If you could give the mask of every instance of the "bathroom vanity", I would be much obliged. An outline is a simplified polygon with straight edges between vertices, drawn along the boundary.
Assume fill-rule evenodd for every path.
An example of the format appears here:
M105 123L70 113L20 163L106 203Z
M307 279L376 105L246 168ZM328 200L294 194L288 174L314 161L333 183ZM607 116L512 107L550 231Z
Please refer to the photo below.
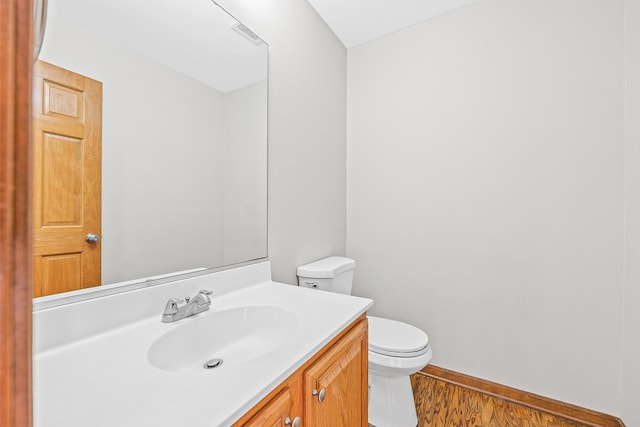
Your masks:
M269 261L245 266L79 301L68 300L61 304L54 301L37 301L34 313L34 425L38 427L61 426L195 426L249 426L274 425L335 426L367 426L367 321L365 312L373 303L367 299L305 289L271 281ZM161 323L163 309L168 299L194 295L203 289L213 291L211 310L171 323ZM222 359L222 364L209 370L203 366L212 359Z

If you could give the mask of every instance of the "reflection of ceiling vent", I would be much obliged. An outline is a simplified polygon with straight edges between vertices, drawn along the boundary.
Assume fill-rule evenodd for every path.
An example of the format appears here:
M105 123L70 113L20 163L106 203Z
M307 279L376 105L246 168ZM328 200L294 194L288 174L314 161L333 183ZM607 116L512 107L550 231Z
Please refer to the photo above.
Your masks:
M244 25L238 21L236 24L232 25L232 29L254 44L259 45L263 44L263 41L254 33Z

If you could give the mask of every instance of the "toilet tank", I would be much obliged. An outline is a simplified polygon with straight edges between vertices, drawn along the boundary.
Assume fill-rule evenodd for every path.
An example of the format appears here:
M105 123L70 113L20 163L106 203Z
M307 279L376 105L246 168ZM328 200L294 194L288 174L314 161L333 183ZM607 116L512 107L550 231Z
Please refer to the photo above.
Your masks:
M315 261L298 267L297 271L299 286L309 288L313 288L350 295L351 294L355 261L350 258L335 256L330 257Z

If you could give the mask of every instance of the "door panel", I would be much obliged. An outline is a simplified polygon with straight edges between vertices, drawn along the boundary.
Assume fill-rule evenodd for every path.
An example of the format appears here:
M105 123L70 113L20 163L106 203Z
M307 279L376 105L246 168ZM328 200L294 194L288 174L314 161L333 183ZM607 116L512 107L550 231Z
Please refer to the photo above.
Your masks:
M48 116L53 116L60 115L68 118L75 119L80 123L83 116L83 92L69 87L62 86L54 82L45 80L43 83L43 94L44 98L43 103L43 113ZM79 79L80 83L83 80Z
M82 164L82 139L68 137L48 133L44 133L42 143L42 222L42 227L60 226L64 225L71 226L82 226L82 168L78 166Z
M34 186L34 296L38 296L101 285L101 242L89 243L84 240L86 235L90 233L101 235L101 156L102 84L86 77L38 60L34 68L33 118Z
M292 404L289 389L285 389L277 396L257 413L244 427L285 427L285 419L291 415L291 405Z
M304 373L304 387L305 415L306 427L346 427L367 426L367 340L366 336L367 322L362 322Z
M49 294L64 292L80 288L82 278L80 274L82 262L82 253L72 253L72 254L44 256L40 258L41 265L34 267L41 270L41 281L42 293L46 295Z

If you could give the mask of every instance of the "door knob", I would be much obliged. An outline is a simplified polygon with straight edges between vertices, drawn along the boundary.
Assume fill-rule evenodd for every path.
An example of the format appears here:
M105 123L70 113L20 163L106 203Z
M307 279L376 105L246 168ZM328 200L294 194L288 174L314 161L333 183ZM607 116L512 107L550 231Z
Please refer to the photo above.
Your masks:
M85 236L85 241L88 243L96 243L100 240L100 236L98 234L92 233L90 233Z

